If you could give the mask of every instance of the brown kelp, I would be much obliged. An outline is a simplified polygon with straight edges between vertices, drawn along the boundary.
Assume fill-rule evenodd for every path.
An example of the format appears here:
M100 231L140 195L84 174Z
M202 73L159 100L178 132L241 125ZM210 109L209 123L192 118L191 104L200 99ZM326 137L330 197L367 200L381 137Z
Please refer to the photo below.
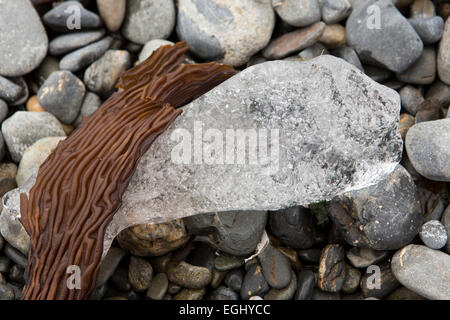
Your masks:
M21 221L31 240L23 299L30 300L41 299L87 299L94 291L102 254L105 229L120 205L122 196L125 191L140 158L149 148L152 143L172 122L181 112L180 107L232 76L235 72L231 67L215 63L183 65L184 53L189 50L185 42L181 42L171 46L165 46L158 49L144 62L124 73L118 85L120 90L112 95L97 112L84 120L80 127L65 140L61 142L40 168L35 184L27 195L21 194ZM80 269L81 289L69 289L67 282L70 275L67 271L69 266L76 266Z

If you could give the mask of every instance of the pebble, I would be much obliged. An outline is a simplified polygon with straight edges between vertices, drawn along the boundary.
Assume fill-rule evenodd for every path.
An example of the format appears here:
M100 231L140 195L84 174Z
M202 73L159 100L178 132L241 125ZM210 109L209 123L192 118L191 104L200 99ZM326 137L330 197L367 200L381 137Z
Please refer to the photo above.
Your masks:
M444 29L444 21L441 16L436 16L431 18L426 19L420 18L414 18L408 20L420 37L425 44L433 44L437 42L441 39Z
M177 249L187 242L189 238L184 225L183 220L174 220L167 223L155 224L143 224L134 226L126 229L119 233L117 238L120 246L134 255L143 257L152 256L160 256Z
M125 19L123 23L122 32L125 37L132 42L144 45L147 41L154 39L165 39L169 37L175 25L175 6L173 0L129 0L127 3L127 7Z
M335 56L339 57L345 60L349 63L355 66L359 69L364 72L364 69L356 52L353 48L346 46L341 46L341 47L334 49L331 53Z
M167 45L174 45L174 43L173 42L161 39L154 39L147 42L142 49L139 55L138 62L140 63L144 61L149 57L151 56L153 52L159 48L159 47Z
M231 255L225 254L224 255L223 253L216 257L215 262L215 268L220 271L226 271L238 268L243 265L244 265L244 259L242 258Z
M17 264L23 268L26 268L27 264L27 257L24 255L18 250L13 247L8 243L7 243L3 251L5 255L6 256L12 261Z
M263 295L268 292L270 288L262 272L262 269L260 265L254 262L250 267L245 274L241 289L240 294L241 299L246 300L253 296L259 296Z
M255 54L265 47L270 40L275 22L275 14L269 1L242 0L238 1L234 0L178 0L177 33L179 38L187 42L192 52L197 56L206 60L216 60L222 63L237 66L244 65ZM162 39L165 37L153 37Z
M128 279L128 273L127 269L122 267L118 267L114 272L112 276L111 277L111 282L114 284L115 288L116 288L122 292L127 292L133 289Z
M450 86L450 19L447 19L442 37L439 43L439 46L437 58L437 67L438 73L440 80Z
M321 9L318 0L272 0L272 5L275 10L282 20L291 25L297 27L301 27L308 26L321 20Z
M361 279L360 285L365 298L370 297L381 299L388 295L399 286L399 283L394 276L391 271L389 263L385 263L379 266L380 273L378 274L374 272L368 268L370 272L366 272ZM377 280L377 275L380 277Z
M165 273L170 262L172 258L172 254L170 253L162 256L160 256L150 258L150 264L151 262L153 268L156 273Z
M24 275L25 269L22 267L16 264L15 264L10 268L9 272L9 276L8 274L9 279L16 283L23 284L25 283L25 280Z
M326 47L322 44L318 42L311 46L302 50L298 55L297 57L299 57L303 60L309 60L322 55L329 54L329 52Z
M34 77L39 86L41 86L45 81L53 72L58 71L59 71L59 62L58 58L48 55L43 61L40 66L36 69L34 73Z
M88 117L89 116L99 109L102 103L101 99L100 98L97 94L87 91L86 93L80 109L80 112L77 118L74 123L74 126L77 127L81 124L84 117Z
M271 287L277 289L282 289L287 287L291 281L291 269L290 260L276 248L269 243L266 247L258 256L260 264L262 268L263 274L266 280Z
M98 288L106 284L109 279L114 273L123 257L126 255L125 251L119 248L115 247L111 247L108 251L106 255L101 262L99 272L97 278L96 287Z
M448 160L450 156L450 144L447 142L450 141L450 118L438 120L422 122L417 124L410 128L407 135L405 144L407 153L410 160L415 169L422 175L430 180L439 181L450 181L450 164Z
M96 2L99 13L108 30L112 32L115 32L119 30L123 22L125 16L126 10L126 0L97 0Z
M297 278L295 274L292 270L290 270L291 276L291 280L288 286L282 289L271 288L264 296L264 300L291 300L295 294L296 293L297 285Z
M35 95L28 99L26 106L27 111L34 112L44 112L46 111L40 104L36 95Z
M406 70L400 73L397 73L397 79L403 82L419 85L428 85L434 82L436 74L436 53L433 47L425 47L422 54L418 60Z
M295 300L311 300L312 297L315 284L315 277L314 273L310 270L302 270L304 271L300 271L297 275L297 288L295 296Z
M311 212L306 208L297 206L274 212L269 215L269 224L273 235L280 239L282 243L296 249L307 249L313 246L314 242L314 227Z
M7 116L9 111L7 103L1 99L0 100L0 125Z
M227 274L227 272L225 271L220 271L216 269L214 269L212 273L212 277L210 285L213 289L217 289L221 284Z
M432 249L441 249L446 245L448 238L447 230L441 222L437 220L430 220L422 225L419 235L423 243L428 247Z
M239 295L235 292L229 288L227 288L222 286L211 292L211 293L208 298L208 300L239 300Z
M147 290L150 286L153 275L153 269L150 263L142 258L133 256L131 256L128 269L128 277L129 281L133 288L137 292L141 292Z
M405 287L400 287L395 290L390 294L386 297L386 300L425 300L424 298L412 291Z
M369 248L358 248L354 247L349 250L346 254L347 258L354 267L359 268L365 268L371 265L376 264L381 261L387 257L389 252L385 251L373 250Z
M322 290L328 292L336 292L340 291L342 287L345 280L345 264L344 259L345 255L345 251L341 245L335 244L331 244L333 245L328 245L323 249L319 265L319 270L318 287Z
M410 14L411 18L421 18L425 19L434 17L436 14L434 5L431 0L415 0L413 4L411 5L410 10Z
M263 56L268 59L279 59L285 57L290 54L301 50L311 46L318 41L324 32L325 28L325 24L322 22L318 22L310 26L300 29L283 35L270 42L270 43L262 52Z
M4 256L0 256L0 273L7 273L9 269L10 261L10 259L8 257Z
M146 294L147 297L152 300L162 300L166 293L167 293L168 287L169 282L166 274L164 273L159 273L151 280L149 288Z
M418 195L416 186L410 174L399 164L386 178L374 185L347 193L333 200L330 206L330 216L341 232L348 244L359 247L369 247L376 250L392 250L400 248L411 242L418 233L423 220L421 204ZM408 132L407 138L413 128ZM392 215L393 210L396 214Z
M232 211L212 214L205 214L193 216L184 219L190 234L208 234L211 241L216 248L228 254L239 256L246 256L254 253L256 247L260 240L265 228L267 219L267 213L260 211Z
M84 74L84 83L89 90L98 94L102 97L105 98L109 97L115 90L115 86L123 72L127 70L131 65L131 56L126 50L108 50L101 58L90 65L86 70Z
M438 99L434 98L430 98L425 100L419 105L418 113L417 111L416 118L416 124L422 122L437 120L444 118L444 112Z
M48 38L39 16L30 1L26 0L17 0L15 1L4 1L0 2L0 42L0 75L10 77L21 76L26 74L38 67L47 54L48 44Z
M0 99L2 99L9 103L15 102L16 101L22 97L23 93L23 88L19 85L9 79L0 76Z
M415 124L415 117L412 116L406 113L404 113L400 115L399 125L398 129L402 137L403 141L405 141L408 130Z
M351 294L356 292L358 289L360 284L361 276L361 272L357 269L347 264L345 265L346 273L345 280L342 286L342 292L347 294Z
M172 298L175 300L201 300L205 294L206 291L205 288L200 288L202 289L183 289Z
M47 112L29 112L19 111L4 121L2 125L2 133L12 158L14 162L19 163L23 154L27 148L40 139L46 137L57 136L66 136L66 135L59 121L51 114Z
M168 289L168 293L172 295L176 294L182 290L182 287L174 283L169 282Z
M412 65L420 56L423 50L423 44L420 38L412 27L404 17L393 5L390 0L368 0L364 4L353 10L348 19L346 25L347 40L348 44L356 50L363 62L374 62L380 64L390 70L396 72L402 72ZM379 31L374 23L373 15L367 14L367 8L372 5L379 6L381 19L380 26L383 32Z
M214 269L216 256L215 255L216 249L212 247L209 243L202 241L195 241L194 244L195 248L190 252L185 261L190 264L196 266L204 267L208 269L212 273Z
M433 97L438 99L444 108L448 108L450 105L450 85L448 85L438 80L436 80L429 88L427 92L426 93L425 98L431 98Z
M98 59L109 49L112 44L112 38L108 36L100 40L90 44L82 48L76 50L66 55L60 60L59 65L60 70L67 70L72 72L76 72L85 67L89 65Z
M312 248L312 249L299 250L298 253L299 258L303 261L307 262L308 263L318 264L320 260L321 252L321 250L316 248Z
M424 100L424 98L420 89L414 88L416 87L409 85L405 85L399 92L401 100L402 109L410 114L410 115L415 116L418 110L419 106Z
M244 271L241 269L235 269L228 272L224 279L224 282L228 287L236 292L240 292L242 286L244 275Z
M431 249L425 246L411 244L396 252L393 257L391 263L391 268L393 273L396 278L402 285L423 297L434 300L450 300L450 255L440 251Z
M96 31L90 31L71 33L58 36L53 39L49 44L49 54L56 56L62 55L75 50L82 47L99 40L106 34L104 29Z
M167 274L170 281L175 283L185 288L194 289L200 289L206 286L210 283L212 278L212 274L208 268L196 266L190 264L184 261L177 264L173 263L168 266Z
M330 24L338 23L349 15L352 9L351 3L347 0L319 0L321 8L321 13L322 19L325 23Z
M319 39L320 42L327 46L327 48L336 48L341 47L346 45L346 34L345 29L342 25L338 24L334 24L330 25L326 24L325 27L321 37Z
M51 153L53 152L59 143L61 141L65 139L65 137L47 137L37 141L26 150L23 155L19 165L16 177L17 186L21 187L27 179L36 174L36 176L40 167Z
M46 26L50 27L53 31L65 32L75 30L95 29L102 26L102 21L98 15L84 8L84 7L79 1L65 1L60 4L49 11L43 16L43 20ZM79 13L79 17L75 15Z
M59 119L62 123L69 124L73 123L76 119L80 111L81 106L86 90L85 86L82 81L70 72L68 71L58 71L51 74L38 91L37 96L39 103L44 109L52 114Z
M0 197L1 197L11 190L17 187L15 178L17 173L17 168L16 164L12 163L0 163ZM1 211L1 207L0 205L0 209Z

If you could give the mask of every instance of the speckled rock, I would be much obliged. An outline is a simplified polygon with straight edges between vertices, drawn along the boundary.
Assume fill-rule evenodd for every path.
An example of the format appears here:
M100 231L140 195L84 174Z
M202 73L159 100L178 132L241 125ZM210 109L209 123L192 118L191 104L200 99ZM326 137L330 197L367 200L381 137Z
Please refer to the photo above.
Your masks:
M38 101L43 108L58 118L62 123L69 124L73 123L76 119L80 111L81 106L86 90L83 82L70 72L68 71L58 71L51 74L49 77L40 88L37 94Z
M12 116L4 121L2 125L2 132L3 136L13 160L17 163L19 163L26 149L41 138L66 136L65 132L56 117L47 112L30 112L18 111Z
M153 275L153 269L150 263L142 258L131 256L128 269L128 277L129 281L133 288L137 292L141 292L147 290L150 286Z
M422 122L417 124L410 128L406 137L406 148L409 159L416 170L422 175L432 180L441 181L450 181L450 164L448 160L450 156L450 145L448 142L450 139L450 118L438 120Z
M206 291L205 288L200 288L202 289L184 289L182 290L173 297L174 300L201 300L205 294Z
M275 21L275 14L269 1L238 0L180 0L178 4L177 33L180 39L185 40L196 55L207 60L217 60L222 63L237 66L243 65L256 53L267 45L271 37Z
M90 31L71 33L66 34L58 36L51 40L49 44L49 54L56 56L61 55L75 50L76 49L83 47L102 38L105 34L105 30L100 30L96 31Z
M437 250L431 249L425 246L411 244L396 252L392 258L391 267L393 274L399 282L407 288L420 295L428 299L450 300L450 255Z
M212 276L211 272L205 267L194 266L183 261L183 262L170 264L168 267L167 273L168 279L172 282L177 284L185 288L194 289L200 289L206 286L211 282Z
M29 0L17 0L13 1L0 1L0 75L12 77L25 75L38 67L46 55L48 47L48 38L39 16Z
M440 221L434 220L430 220L423 224L420 231L419 235L423 243L428 247L432 249L440 249L444 247L447 243L448 237L447 231L445 227Z
M97 0L96 3L101 17L109 31L114 32L119 30L121 26L125 16L126 10L126 0Z
M65 139L65 137L47 137L37 141L26 150L23 155L19 165L16 177L17 186L21 187L26 180L32 176L38 173L39 168L41 165L53 151L57 146L59 142Z
M115 90L115 86L120 77L121 74L131 66L131 55L125 50L108 50L101 58L90 65L86 70L84 74L84 82L89 90L96 93L105 98L110 96Z
M412 65L420 56L423 50L423 45L422 41L415 31L405 18L393 5L391 1L387 0L368 0L364 4L353 10L348 19L346 25L347 40L348 44L356 50L363 62L376 62L395 72L402 72ZM373 4L380 9L379 13L380 17L380 25L376 25L376 19L374 19L374 13L368 14L366 9ZM383 28L383 32L379 32L379 28Z
M164 39L170 36L175 24L175 8L173 0L129 0L127 3L126 17L123 23L122 30L123 35L129 40L135 43L144 44L150 40L155 39Z
M320 21L321 15L321 10L318 0L272 0L272 5L275 10L282 20L289 24L293 26L300 27L307 26Z
M349 244L359 247L369 247L376 250L391 250L400 248L409 243L418 233L423 220L421 207L416 187L411 176L402 166L398 165L394 171L385 179L379 183L363 189L345 194L333 200L330 207L330 216L338 227L344 238ZM392 215L394 209L396 214Z
M318 285L321 290L328 292L339 292L344 284L346 274L344 258L345 256L345 252L343 247L337 244L328 245L323 249L319 265L319 272Z
M156 224L146 224L138 225L125 229L119 234L118 239L120 246L134 255L145 257L148 256L161 256L182 246L190 238L186 232L185 226L182 220L175 220L168 223Z

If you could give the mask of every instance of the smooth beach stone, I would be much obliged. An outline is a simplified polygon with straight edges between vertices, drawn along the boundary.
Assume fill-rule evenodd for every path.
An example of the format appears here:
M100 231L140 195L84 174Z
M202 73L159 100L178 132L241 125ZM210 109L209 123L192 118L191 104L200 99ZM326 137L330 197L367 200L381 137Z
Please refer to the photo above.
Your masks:
M175 283L185 288L194 289L201 289L211 283L212 275L208 268L197 266L192 265L184 261L177 264L175 263L168 266L167 274L168 278L171 282Z
M377 63L394 72L402 72L412 65L420 56L423 50L423 45L422 41L416 32L406 19L395 7L390 0L368 0L362 5L354 9L347 20L346 27L347 43L356 50L361 59L365 62ZM367 10L371 6L375 6L379 15L380 20L378 25L373 12L370 15Z
M410 14L411 18L422 18L424 19L431 18L436 15L435 7L432 1L430 0L415 0L411 6L410 9Z
M80 109L80 112L77 118L73 124L77 128L82 122L84 118L89 116L99 109L102 103L102 102L100 98L97 94L88 91L85 95Z
M437 58L437 69L440 80L450 86L450 19L447 19L442 37L439 43L438 53Z
M109 31L114 32L119 30L121 26L125 16L126 10L126 0L97 0L96 2L99 13L106 26Z
M39 16L35 9L29 0L16 0L14 1L0 1L0 75L10 77L21 76L26 74L37 68L46 56L48 47L48 38Z
M450 163L448 160L450 156L450 144L447 142L450 141L450 118L438 120L422 122L417 124L410 128L406 137L405 145L408 156L414 168L422 175L430 180L439 181L450 181Z
M389 263L385 263L379 266L377 265L375 266L379 268L380 274L375 274L373 270L368 268L366 273L361 278L360 284L364 297L371 297L381 299L385 298L388 295L399 286L399 283L391 271L390 265ZM379 278L376 277L379 276Z
M243 282L241 289L240 294L241 299L245 300L249 300L252 296L256 296L263 295L268 292L270 288L268 284L263 275L261 266L255 262L245 274Z
M335 49L331 51L331 54L335 56L339 57L343 59L357 67L360 70L364 72L364 69L356 52L353 48L346 46L342 46L340 47Z
M94 29L102 26L102 21L98 15L84 8L84 6L78 1L66 1L61 3L48 12L42 17L45 24L55 31L64 32L75 30Z
M72 33L61 35L57 37L50 41L49 46L49 53L56 56L64 54L85 46L100 39L104 36L105 32L103 29L98 31L88 31L82 32Z
M342 20L347 17L350 13L352 9L351 3L347 0L319 0L321 11L322 19L325 23L330 24L336 23Z
M297 56L304 60L309 60L314 58L325 54L329 54L329 52L326 47L322 44L318 42L317 42L307 48L303 49Z
M343 247L337 244L328 245L323 249L319 265L319 270L318 287L322 290L328 292L339 292L344 284L346 273L344 258L345 256L345 251Z
M416 62L407 69L401 73L397 73L397 79L403 82L412 84L421 85L427 85L433 83L435 79L436 73L436 53L433 47L425 47L421 56Z
M139 55L138 61L140 63L144 61L149 57L150 57L155 50L162 46L169 45L174 45L174 43L170 41L161 39L154 39L147 42L142 49Z
M426 19L420 18L413 18L408 20L413 27L421 38L423 42L427 44L431 44L435 43L441 39L444 29L444 25L445 23L442 17L437 16L430 18Z
M109 249L106 255L102 260L100 266L97 278L96 287L98 288L106 284L107 281L109 280L116 270L119 264L126 254L126 252L120 248L113 247Z
M410 85L407 85L400 89L399 93L401 98L402 109L403 109L410 114L410 115L415 116L419 108L420 102L421 104L424 100L421 90L418 89Z
M311 300L313 294L315 283L315 276L313 272L309 270L302 270L304 271L300 271L297 275L297 290L295 296L295 300Z
M416 293L428 299L446 300L450 300L450 255L440 251L431 249L425 246L411 244L396 252L393 257L391 263L391 268L393 273L396 278L402 285Z
M23 88L19 85L7 78L0 76L0 99L2 99L9 103L17 101L20 98L23 93Z
M297 288L297 278L294 272L291 269L291 280L288 286L282 289L278 289L272 288L264 295L264 300L291 300L295 293Z
M0 125L7 116L9 111L9 110L8 106L6 102L0 99Z
M345 29L342 25L338 24L333 24L331 25L325 25L324 31L319 39L319 41L325 45L326 47L330 49L335 48L342 47L346 45L346 34Z
M450 106L450 85L448 85L438 80L437 80L431 85L426 93L425 98L433 98L431 97L437 98L440 102L442 106L442 107L447 108Z
M419 235L423 243L428 247L432 249L440 249L444 247L447 243L448 237L447 231L445 227L440 221L434 220L430 220L423 224L421 229Z
M302 27L307 26L320 21L321 15L321 10L318 0L272 0L272 5L275 10L282 20L291 25L297 27Z
M266 280L271 287L277 289L284 289L290 284L291 280L291 267L289 259L276 248L269 243L267 246L258 256L259 261L261 265L263 274Z
M173 300L201 300L205 294L206 292L205 288L200 288L202 289L183 289L173 297Z
M128 0L125 19L122 28L122 34L129 40L135 43L144 45L147 42L153 39L165 39L169 37L175 25L175 6L173 0Z

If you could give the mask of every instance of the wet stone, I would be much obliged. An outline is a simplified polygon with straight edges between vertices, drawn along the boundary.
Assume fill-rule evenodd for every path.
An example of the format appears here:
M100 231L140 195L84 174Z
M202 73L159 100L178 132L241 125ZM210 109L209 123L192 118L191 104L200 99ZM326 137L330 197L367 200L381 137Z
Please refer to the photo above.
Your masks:
M244 259L239 257L234 256L221 253L221 254L216 257L215 260L215 268L220 271L226 271L238 268L243 265L244 265Z
M312 249L299 250L298 253L300 259L305 262L310 263L317 264L320 262L321 250L316 248L312 248Z
M295 293L297 288L297 278L294 272L292 270L290 271L291 275L291 280L288 286L282 289L271 288L264 296L264 300L291 300Z
M353 293L357 291L359 287L361 278L361 272L357 269L347 264L346 265L346 273L345 280L342 287L342 292L345 293L349 294Z
M337 244L332 245L328 245L323 249L320 261L319 268L319 274L318 285L321 290L329 292L336 292L340 291L342 287L345 280L345 261L344 263L345 252L343 247Z
M385 263L380 266L376 266L368 268L366 273L362 277L360 283L361 288L363 293L365 297L374 297L380 299L384 298L399 286L399 283L396 278L392 273L389 263ZM379 267L380 273L378 273L377 268Z
M265 249L258 255L259 261L261 265L264 277L268 283L272 288L278 289L282 289L288 286L291 281L291 270L290 263L289 259L276 248L269 243Z
M241 299L246 300L253 296L258 295L264 295L270 288L262 272L262 269L260 265L255 263L250 266L244 277L243 283L240 291L240 295Z

